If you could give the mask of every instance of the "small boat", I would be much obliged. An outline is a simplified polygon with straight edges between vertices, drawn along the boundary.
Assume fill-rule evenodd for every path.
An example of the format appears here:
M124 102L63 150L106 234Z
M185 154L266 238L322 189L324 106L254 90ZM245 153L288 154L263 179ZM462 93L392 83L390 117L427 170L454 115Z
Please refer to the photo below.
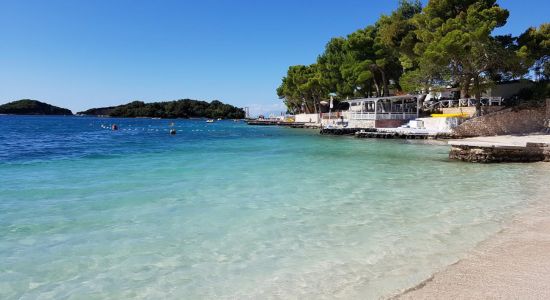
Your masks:
M223 119L221 118L216 119L219 121L220 121Z
M210 123L214 123L214 120L213 119L209 119L205 122Z

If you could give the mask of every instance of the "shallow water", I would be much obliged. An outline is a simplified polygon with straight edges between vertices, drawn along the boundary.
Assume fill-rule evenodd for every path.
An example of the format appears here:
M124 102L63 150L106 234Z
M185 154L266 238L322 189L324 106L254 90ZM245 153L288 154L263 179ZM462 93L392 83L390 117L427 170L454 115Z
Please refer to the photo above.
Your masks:
M351 138L319 136L316 131L273 127L255 127L229 121L208 124L200 120L109 119L78 117L28 117L0 116L0 299L116 298L228 299L267 298L296 299L361 299L387 296L417 283L439 269L455 261L480 241L499 230L503 221L539 196L550 171L535 164L480 165L452 162L447 159L448 147L383 140L359 140ZM168 134L170 121L179 132L174 137ZM121 130L114 132L108 129L111 123L117 123Z

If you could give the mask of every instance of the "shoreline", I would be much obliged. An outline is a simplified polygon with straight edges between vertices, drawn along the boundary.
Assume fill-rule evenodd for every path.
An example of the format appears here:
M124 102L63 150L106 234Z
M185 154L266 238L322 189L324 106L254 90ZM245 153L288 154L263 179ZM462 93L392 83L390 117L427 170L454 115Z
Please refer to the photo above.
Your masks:
M546 299L550 298L550 241L550 199L548 199L548 188L544 187L537 194L538 199L531 200L528 206L512 215L510 219L503 224L503 228L467 252L460 260L437 271L417 285L390 295L388 299L483 299L491 298L498 299L517 299L521 298L540 299ZM543 163L539 163L542 168L549 168Z

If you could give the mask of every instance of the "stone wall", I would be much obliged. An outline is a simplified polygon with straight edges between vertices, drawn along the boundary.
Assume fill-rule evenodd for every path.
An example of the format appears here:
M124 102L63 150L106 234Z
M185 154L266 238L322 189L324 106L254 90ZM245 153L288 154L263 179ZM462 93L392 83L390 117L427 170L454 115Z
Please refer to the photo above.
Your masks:
M348 127L351 128L375 128L375 120L349 120L349 124Z
M466 121L454 129L454 134L459 137L490 136L495 135L518 134L523 134L542 131L545 126L546 111L545 108L539 108L535 109L526 109L518 111L514 111L511 109L507 109L503 110Z
M468 114L469 117L471 117L475 115L476 113L476 107L472 106L473 107L458 107L446 108L442 108L441 111L444 114L464 114L462 113Z
M396 128L401 126L405 124L407 122L404 120L393 119L391 120L376 120L375 125L376 128Z
M319 115L317 114L298 114L296 115L295 116L295 122L302 123L319 123Z
M471 106L469 107L462 107L442 108L441 110L443 114L461 114L463 113L468 114L469 117L472 117L476 115L476 108L475 106ZM483 114L486 114L493 113L502 109L504 107L500 106L482 106Z
M463 122L463 118L451 117L432 117L428 118L421 118L417 119L423 121L423 129L433 132L442 132L449 133L460 124Z

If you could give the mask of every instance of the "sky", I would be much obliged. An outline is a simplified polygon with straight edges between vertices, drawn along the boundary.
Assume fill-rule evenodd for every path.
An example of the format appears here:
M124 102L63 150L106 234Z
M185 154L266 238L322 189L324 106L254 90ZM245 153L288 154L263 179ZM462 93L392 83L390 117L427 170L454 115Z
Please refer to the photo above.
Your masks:
M150 0L0 0L0 104L24 98L34 99L70 109L75 112L90 108L123 104L137 99L147 102L172 100L186 98L210 101L215 99L241 107L249 107L253 115L284 111L284 106L275 93L289 65L314 63L330 38L345 35L375 22L381 14L388 14L397 7L398 0L344 0L336 1L316 0L279 0L275 1L245 0L158 1ZM512 12L507 25L497 30L497 34L509 33L517 35L529 27L550 21L550 0L499 0L499 4Z

